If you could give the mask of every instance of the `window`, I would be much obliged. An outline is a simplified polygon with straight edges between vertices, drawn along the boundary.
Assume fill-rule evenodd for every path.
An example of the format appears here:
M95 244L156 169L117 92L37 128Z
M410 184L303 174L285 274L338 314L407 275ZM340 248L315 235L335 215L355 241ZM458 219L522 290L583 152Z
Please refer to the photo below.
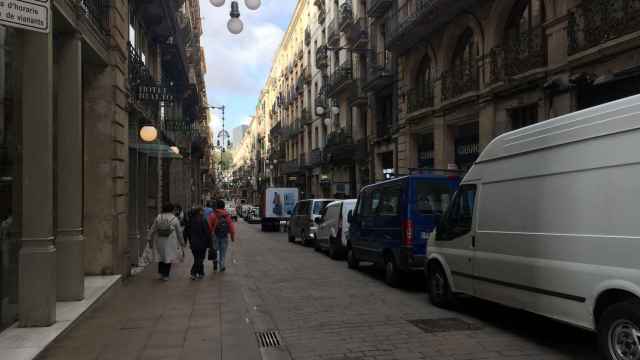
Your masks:
M363 191L360 196L360 198L358 202L356 210L356 214L362 216L368 214L368 210L370 207L370 200L371 192L369 191Z
M422 97L431 94L434 80L435 78L435 71L432 60L428 54L423 59L420 65L417 76L416 83L416 90L418 95Z
M305 201L298 203L296 215L308 215L310 212L310 205L309 201Z
M328 204L332 202L333 201L316 201L315 203L314 201L313 214L316 215L317 215L321 213L321 211L325 209Z
M377 190L374 190L371 195L371 199L369 205L370 206L366 209L367 215L373 215L377 213L381 202L381 192Z
M475 68L476 62L476 58L479 54L479 47L475 38L475 34L471 28L467 28L460 37L453 56L452 67L454 72L460 71L460 76L471 76L470 69Z
M416 211L423 215L442 215L448 207L452 196L453 196L453 191L447 182L436 182L425 180L418 180L416 183Z
M383 195L382 199L381 204L378 209L378 214L382 216L396 216L400 215L400 207L402 195L402 189L398 187L393 187L391 188L385 188L383 191Z
M513 130L528 126L536 123L538 119L538 108L537 104L528 105L509 110L509 114L511 119L511 129Z
M443 221L439 224L437 235L437 240L452 240L470 232L472 228L473 213L475 204L476 194L476 185L467 185L461 187L455 194L451 204L446 213Z
M515 56L520 57L526 56L533 51L542 47L542 42L544 38L542 24L544 21L545 16L543 0L520 0L514 8L505 33L505 40L508 50L513 51Z

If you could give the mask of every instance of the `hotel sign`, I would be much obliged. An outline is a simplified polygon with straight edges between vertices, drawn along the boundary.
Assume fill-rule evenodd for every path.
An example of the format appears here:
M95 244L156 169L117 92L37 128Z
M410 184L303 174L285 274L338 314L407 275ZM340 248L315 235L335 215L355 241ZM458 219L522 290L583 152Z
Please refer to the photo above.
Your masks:
M172 89L162 86L139 86L137 90L136 99L139 101L154 101L173 102L175 98Z
M24 29L38 32L47 33L50 31L50 0L0 0L0 25Z

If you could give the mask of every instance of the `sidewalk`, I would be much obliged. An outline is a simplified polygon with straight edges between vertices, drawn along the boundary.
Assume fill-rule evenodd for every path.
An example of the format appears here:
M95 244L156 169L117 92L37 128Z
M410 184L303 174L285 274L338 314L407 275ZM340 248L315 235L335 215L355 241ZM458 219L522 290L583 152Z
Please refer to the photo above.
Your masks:
M114 296L96 308L83 320L66 334L54 342L38 359L57 360L98 360L117 359L122 360L173 359L241 359L246 360L261 359L253 329L247 318L248 311L241 286L241 269L233 264L233 253L228 254L229 265L225 273L212 273L212 263L207 261L206 278L198 281L189 280L189 270L193 259L189 250L183 264L174 264L171 281L163 282L157 279L155 264L150 264L143 272L124 283Z

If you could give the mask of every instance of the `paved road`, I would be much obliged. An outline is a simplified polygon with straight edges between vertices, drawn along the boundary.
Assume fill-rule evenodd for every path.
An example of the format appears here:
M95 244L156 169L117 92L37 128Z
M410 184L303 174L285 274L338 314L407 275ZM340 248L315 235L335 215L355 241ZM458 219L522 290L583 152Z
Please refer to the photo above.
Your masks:
M205 281L193 283L184 276L162 285L151 279L153 271L147 271L122 289L117 305L112 299L97 309L96 313L58 341L44 359L252 359L262 357L266 359L333 360L431 359L436 360L497 359L525 360L567 359L596 360L595 338L592 334L536 316L475 300L464 300L456 311L447 311L430 306L419 274L398 290L386 286L377 270L370 267L357 271L349 270L344 262L334 261L303 246L288 243L284 233L261 233L258 226L241 223L239 227L240 241L233 245L231 257L234 261L225 274L217 274ZM258 350L253 331L278 330L283 343L280 348ZM123 302L151 302L150 306L121 306ZM88 356L68 357L74 348L85 351ZM427 333L412 323L417 320L426 320ZM127 354L127 357L109 357L104 351ZM167 334L166 328L177 328L177 334ZM97 341L95 329L99 325L101 335ZM432 319L453 319L444 322Z

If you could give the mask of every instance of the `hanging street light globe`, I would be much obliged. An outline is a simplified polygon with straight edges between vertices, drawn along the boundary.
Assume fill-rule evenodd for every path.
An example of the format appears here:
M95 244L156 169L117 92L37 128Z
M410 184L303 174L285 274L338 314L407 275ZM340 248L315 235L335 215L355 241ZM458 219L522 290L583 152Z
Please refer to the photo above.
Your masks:
M143 126L140 130L139 134L141 139L146 142L152 142L156 140L158 136L158 132L156 128L153 126Z
M261 4L261 0L245 0L245 5L248 9L252 10L256 10L259 8Z
M237 34L241 33L243 29L243 25L242 21L238 18L232 18L228 20L227 26L228 30L233 34L237 35Z
M176 146L171 146L170 149L171 152L177 155L180 154L180 151L178 147Z
M220 7L224 5L225 4L225 0L209 0L210 2L213 6Z

